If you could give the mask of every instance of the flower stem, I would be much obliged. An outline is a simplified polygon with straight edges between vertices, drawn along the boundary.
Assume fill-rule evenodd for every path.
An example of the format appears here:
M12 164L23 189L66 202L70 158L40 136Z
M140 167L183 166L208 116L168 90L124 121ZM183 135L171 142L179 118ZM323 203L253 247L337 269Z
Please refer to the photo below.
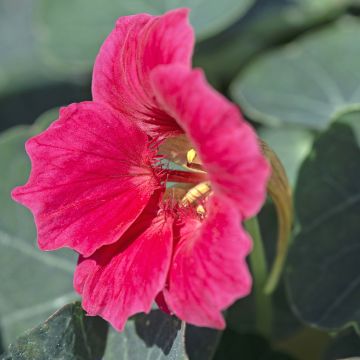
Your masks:
M270 337L272 330L272 300L271 295L265 293L264 289L268 274L268 270L265 251L262 240L260 228L257 218L255 217L245 222L245 227L252 237L253 241L253 250L249 258L253 276L254 286L254 292L256 311L256 327L259 332L266 337Z

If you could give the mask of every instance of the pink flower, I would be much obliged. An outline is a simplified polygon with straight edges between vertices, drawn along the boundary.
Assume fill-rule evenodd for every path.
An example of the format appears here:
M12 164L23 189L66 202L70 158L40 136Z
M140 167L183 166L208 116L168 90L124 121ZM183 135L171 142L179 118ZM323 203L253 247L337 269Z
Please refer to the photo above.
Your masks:
M32 169L28 183L13 190L13 198L32 210L37 227L39 247L44 250L54 250L65 246L76 250L80 256L74 279L75 290L82 295L84 309L91 315L99 315L106 319L118 330L122 330L128 317L139 312L148 312L154 300L183 320L196 325L223 328L224 322L221 311L238 298L247 295L251 288L251 279L245 259L251 249L251 240L240 223L258 212L265 198L269 167L259 149L256 134L243 119L237 108L207 84L200 70L191 70L190 65L193 42L193 33L187 21L187 10L179 9L158 17L144 14L121 18L103 45L97 58L93 76L93 101L73 104L61 110L59 119L44 132L28 141L25 147L32 161ZM184 170L171 170L165 158L185 165ZM170 181L175 186L166 188Z

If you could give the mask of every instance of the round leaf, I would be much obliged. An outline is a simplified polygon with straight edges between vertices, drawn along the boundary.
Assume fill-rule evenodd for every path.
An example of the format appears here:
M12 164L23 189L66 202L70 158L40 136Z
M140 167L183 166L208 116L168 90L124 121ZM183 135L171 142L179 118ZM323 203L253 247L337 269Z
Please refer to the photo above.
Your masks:
M50 359L57 360L95 360L100 359L104 352L108 327L107 323L103 320L97 317L87 317L81 308L80 303L73 303L65 306L54 314L42 324L28 331L9 346L9 352L12 360L20 360L29 359L46 360Z
M360 112L356 111L342 116L323 134L317 139L310 154L301 167L295 194L295 205L300 228L300 232L296 237L289 255L286 280L293 309L302 320L317 327L333 330L352 324L358 326L360 322L360 281L358 261L360 256L360 224L359 220L360 204Z
M334 19L344 12L348 0L293 0L289 1L279 0L258 0L254 6L242 18L229 28L209 39L199 43L196 49L194 60L196 65L203 68L211 82L221 88L227 87L232 80L254 56L274 45L287 41L302 32L315 26Z
M106 351L103 358L105 360L116 360L120 358L127 358L137 360L147 359L152 360L186 360L184 332L186 325L174 317L168 315L159 310L152 310L148 315L140 314L136 316L131 320L127 322L125 329L121 334L111 329L109 333Z
M171 9L181 7L187 7L191 8L190 20L195 29L198 39L205 38L227 27L244 14L255 0L189 0L183 1L175 0L152 2L141 0L124 1L118 0L106 0L102 1L90 0L68 0L54 1L42 0L39 10L40 27L43 46L49 62L68 70L69 65L74 70L91 70L96 54L101 44L112 29L117 18L126 15L144 12L155 14L161 14Z
M331 121L345 111L356 108L360 108L360 75L357 64L360 59L360 43L354 40L360 36L360 24L358 20L348 17L337 23L307 35L261 58L246 69L234 82L231 87L231 94L239 103L247 114L255 120L271 125L286 123L299 124L310 128L325 129Z
M139 360L188 360L187 351L194 355L194 359L210 360L213 356L217 342L218 333L214 331L210 333L208 329L198 328L186 333L186 337L190 336L199 343L192 342L190 347L198 346L202 352L196 352L194 348L189 351L189 345L185 346L185 324L179 320L159 310L153 310L148 314L139 314L130 319L121 333L112 329L108 330L108 324L100 318L86 316L79 303L71 303L60 309L42 324L26 332L10 345L8 353L9 359L18 360L29 359L48 360L46 359L93 360L101 359L106 360L128 359Z

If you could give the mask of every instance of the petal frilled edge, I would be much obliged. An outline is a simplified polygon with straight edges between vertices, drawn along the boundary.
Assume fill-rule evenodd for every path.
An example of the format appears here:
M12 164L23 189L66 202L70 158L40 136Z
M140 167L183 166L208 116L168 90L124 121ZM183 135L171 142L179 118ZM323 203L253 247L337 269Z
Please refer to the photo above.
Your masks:
M174 241L178 241L175 250L169 273L167 285L163 293L167 305L179 318L194 325L212 327L222 329L225 325L221 312L238 298L248 295L251 289L252 280L245 259L251 249L251 239L241 226L241 219L237 211L227 199L213 196L209 201L207 218L202 222L195 216L184 219L184 223L174 233Z
M153 94L149 79L149 73L157 66L163 64L182 64L190 69L194 42L194 36L193 31L188 21L188 9L175 9L161 16L153 16L144 14L122 17L117 21L116 26L105 41L100 50L94 66L92 86L93 99L97 102L104 102L121 112L130 116L145 131L151 136L164 136L182 131L176 122L168 116L165 112L160 110Z
M136 219L148 203L153 192L161 186L151 166L153 153L149 148L147 135L125 118L105 106L91 102L84 102L61 109L59 118L45 131L27 141L26 148L32 164L30 178L26 184L13 190L12 195L15 200L28 207L33 213L37 227L39 247L44 250L53 250L63 247L69 247L86 256L90 255L101 246L117 241L120 237Z
M256 134L249 124L243 119L237 107L208 85L201 71L195 70L191 71L184 66L169 65L155 68L151 75L154 90L161 105L179 123L194 146L204 167L207 172L214 191L220 195L233 199L244 218L250 218L258 212L266 197L266 186L270 171L268 164L261 152Z
M97 251L89 258L80 257L74 278L74 285L77 292L82 295L82 305L89 315L99 315L111 323L119 331L123 330L126 320L131 316L140 312L149 312L156 296L164 287L171 259L172 245L172 218L162 212L153 218L145 211L119 242L102 248Z

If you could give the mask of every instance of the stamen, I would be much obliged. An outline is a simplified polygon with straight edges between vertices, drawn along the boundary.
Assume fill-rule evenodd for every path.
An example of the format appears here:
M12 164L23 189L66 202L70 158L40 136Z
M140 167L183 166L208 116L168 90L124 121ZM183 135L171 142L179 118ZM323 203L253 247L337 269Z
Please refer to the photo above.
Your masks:
M187 152L187 163L188 165L192 164L197 155L196 151L193 148L191 149Z
M211 191L210 183L206 181L206 182L199 183L199 184L189 190L181 200L182 204L187 205L189 205L200 199L202 197Z
M187 153L186 155L187 161L186 167L190 169L200 171L204 171L204 170L198 158L197 153L195 149L191 148Z
M199 215L204 215L206 214L205 207L204 209L203 204L202 206L201 204L197 206L196 211Z

